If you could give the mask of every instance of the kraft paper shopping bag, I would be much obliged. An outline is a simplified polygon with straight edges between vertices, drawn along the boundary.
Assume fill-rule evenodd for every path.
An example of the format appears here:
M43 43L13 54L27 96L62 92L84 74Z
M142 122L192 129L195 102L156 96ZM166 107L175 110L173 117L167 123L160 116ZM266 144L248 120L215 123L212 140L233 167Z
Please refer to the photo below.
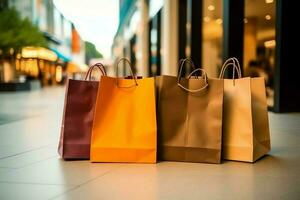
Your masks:
M186 58L181 64L178 77L168 76L160 76L156 77L157 96L158 148L158 152L159 160L174 161L200 162L213 163L220 163L221 159L221 144L222 122L223 90L223 80L208 78L204 70L198 68L191 72L187 79L181 77L185 62L192 62ZM202 71L202 77L192 77L193 73Z
M227 160L231 160L251 162L255 161L270 151L270 137L266 98L265 83L264 78L260 77L252 78L248 77L242 78L239 63L236 58L230 58L224 63L219 77L224 80L224 102L223 125L223 153L222 157ZM239 79L235 79L234 73L232 79L227 79L223 79L225 71L230 65L234 68L233 72L237 72Z

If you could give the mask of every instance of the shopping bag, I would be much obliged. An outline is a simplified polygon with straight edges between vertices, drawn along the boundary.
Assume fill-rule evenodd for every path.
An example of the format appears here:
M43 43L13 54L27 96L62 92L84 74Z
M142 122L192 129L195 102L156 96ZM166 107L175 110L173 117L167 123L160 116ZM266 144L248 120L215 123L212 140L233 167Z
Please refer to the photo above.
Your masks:
M157 105L158 143L158 154L159 160L174 161L199 162L214 163L220 163L221 157L221 144L222 122L223 88L223 81L221 80L208 78L206 72L199 68L192 71L188 78L181 78L183 67L187 61L192 63L190 59L185 59L181 64L178 77L166 76L165 75L156 77L157 99ZM202 70L202 77L193 77L192 75Z
M90 145L92 122L93 124L94 110L99 82L100 81L91 81L91 76L92 72L95 67L99 68L102 75L106 75L105 69L103 65L98 63L89 68L84 80L75 80L69 79L66 87L66 91L64 109L60 140L59 144L58 151L61 157L65 159L89 159L90 153Z
M224 80L224 90L223 135L223 153L222 155L223 159L240 161L253 162L269 152L270 148L270 137L265 86L264 78L260 77L252 78L248 77L242 78L239 62L236 58L230 58L223 65L219 78ZM229 66L233 66L233 78L231 79L223 79L225 71ZM238 75L238 79L235 79L235 71Z
M91 156L90 158L92 162L111 162L156 163L156 152L157 146L156 141L157 133L156 128L155 87L154 78L143 78L137 79L137 77L133 75L131 68L130 68L132 80L130 77L124 78L118 78L118 70L117 71L117 77L103 77L100 82L100 87L98 91L95 112L91 143ZM117 62L116 68L118 69L119 62L124 61L131 65L127 59L123 58Z

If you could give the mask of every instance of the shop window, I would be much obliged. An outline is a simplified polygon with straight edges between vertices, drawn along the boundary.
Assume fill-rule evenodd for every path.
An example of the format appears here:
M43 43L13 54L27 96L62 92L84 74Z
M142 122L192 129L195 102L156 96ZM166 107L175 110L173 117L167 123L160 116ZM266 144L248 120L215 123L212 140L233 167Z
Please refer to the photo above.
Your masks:
M220 71L222 63L222 44L223 40L222 36L223 32L222 23L223 23L222 12L223 6L222 1L216 0L203 0L203 16L202 21L203 19L202 38L202 68L205 69L209 76L213 77L217 77Z
M137 38L135 34L131 39L130 42L130 59L132 66L133 73L136 74L137 72L136 60L137 58L136 59L137 49L137 40L136 42Z
M149 76L161 75L161 56L160 52L161 46L161 9L151 20L149 26Z
M244 75L254 77L261 76L265 78L267 91L268 104L271 108L273 105L273 81L274 71L275 49L276 46L275 41L275 0L245 0L245 7L244 30Z

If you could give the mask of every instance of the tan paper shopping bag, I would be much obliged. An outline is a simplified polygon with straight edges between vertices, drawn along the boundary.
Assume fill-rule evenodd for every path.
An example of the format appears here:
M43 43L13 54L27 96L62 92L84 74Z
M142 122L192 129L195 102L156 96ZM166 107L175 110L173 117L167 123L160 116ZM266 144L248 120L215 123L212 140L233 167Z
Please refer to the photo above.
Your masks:
M270 149L270 138L268 117L265 84L264 78L261 77L253 78L248 77L242 78L239 64L237 58L229 58L224 64L221 71L220 76L224 81L224 90L223 125L223 152L222 156L224 159L240 161L253 162L255 161L267 153ZM233 74L233 79L223 79L225 70L231 65L237 73L239 78L235 79Z
M146 163L156 163L156 153L157 145L156 140L157 136L156 119L155 92L155 87L154 78L142 78L138 79L132 74L131 79L127 77L126 79L117 77L115 78L106 76L101 79L97 97L94 120L92 131L91 148L91 156L90 158L92 162L123 162ZM127 61L131 65L129 61L123 58L118 63L123 60Z
M197 69L192 72L187 79L181 77L182 69L185 62L189 62L189 59L185 59L181 64L178 77L168 76L156 76L157 96L158 154L159 160L174 161L199 162L214 163L220 163L221 157L221 144L222 122L223 88L223 81L219 79L210 79L202 69ZM203 71L203 76L195 79L190 76L198 71Z

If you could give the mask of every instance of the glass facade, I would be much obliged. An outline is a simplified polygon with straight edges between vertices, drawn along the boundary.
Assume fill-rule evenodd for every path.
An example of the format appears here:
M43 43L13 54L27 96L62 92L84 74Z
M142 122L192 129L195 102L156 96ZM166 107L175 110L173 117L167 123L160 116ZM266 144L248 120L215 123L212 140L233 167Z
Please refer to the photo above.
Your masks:
M130 59L133 69L133 73L136 73L137 71L137 65L136 61L137 57L137 36L135 35L134 34L130 40Z
M285 87L281 83L282 80L286 81L288 79L282 77L282 63L287 62L285 56L285 52L277 49L288 48L286 43L279 43L283 40L289 40L282 32L286 31L282 27L282 25L289 27L287 18L287 14L283 15L283 13L288 13L287 4L284 0L242 0L240 1L228 0L137 0L131 2L131 8L126 7L126 13L122 12L122 18L113 48L113 52L122 52L117 49L124 49L125 54L116 53L115 58L126 56L130 57L130 48L132 37L128 37L136 34L136 47L141 45L148 46L147 58L147 62L140 62L143 52L137 47L135 61L138 69L142 65L146 65L147 71L143 71L142 76L153 76L162 74L171 75L177 75L179 60L186 57L190 57L194 62L197 67L203 67L210 77L218 77L222 65L225 59L229 57L237 57L241 62L243 76L247 76L254 77L261 76L265 78L267 96L269 108L279 110L280 103L283 102L278 100L283 95L291 95L278 91ZM137 21L134 16L136 12L140 12L142 17L137 20L139 24L138 29L127 28L127 26ZM140 37L139 33L147 29L148 35L146 39ZM142 9L145 4L148 9ZM187 68L185 73L189 73L189 68ZM147 21L146 25L142 21ZM295 103L293 106L297 107Z
M204 0L202 10L203 15L202 24L202 67L205 69L209 76L213 77L217 77L219 73L222 63L222 53L223 45L222 47L223 40L222 36L223 32L222 26L223 20L223 12L222 1L216 0Z
M153 17L149 23L149 70L149 76L151 76L160 75L161 73L161 11L159 11Z
M61 38L63 34L63 27L62 27L63 25L61 13L55 8L54 9L54 33L57 37Z
M244 30L244 75L253 77L260 76L265 78L266 82L268 105L272 107L274 103L274 81L275 59L275 51L276 45L275 38L275 34L276 0L268 0L264 1L258 0L245 0L245 7Z

